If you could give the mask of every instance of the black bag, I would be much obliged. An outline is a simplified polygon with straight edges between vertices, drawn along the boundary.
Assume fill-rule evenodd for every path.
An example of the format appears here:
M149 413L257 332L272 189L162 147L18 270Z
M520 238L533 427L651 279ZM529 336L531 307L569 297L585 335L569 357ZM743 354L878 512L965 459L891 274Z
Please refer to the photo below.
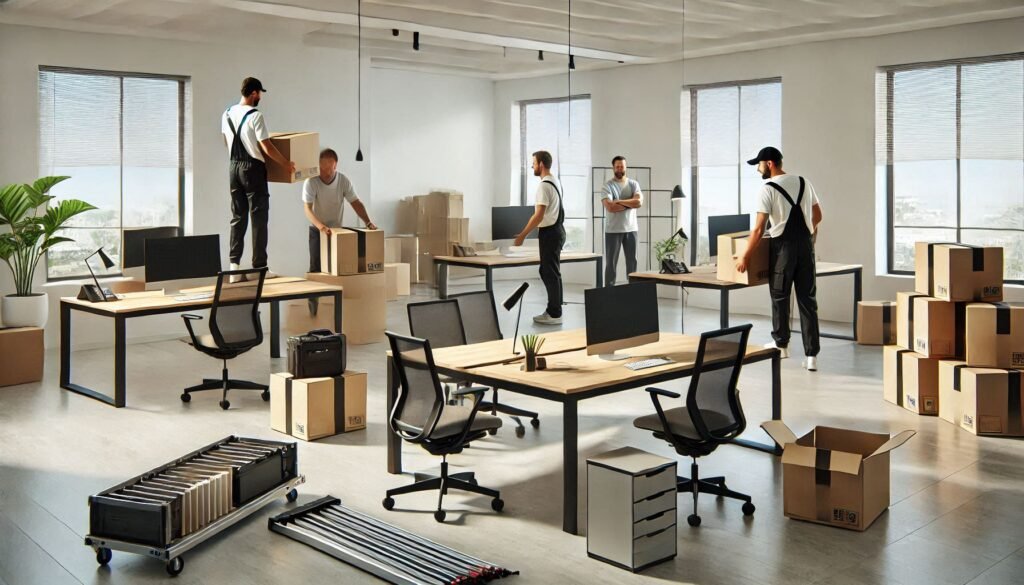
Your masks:
M325 329L311 331L305 334L288 338L288 371L297 378L334 377L342 375L346 368L346 340L344 334L334 333Z

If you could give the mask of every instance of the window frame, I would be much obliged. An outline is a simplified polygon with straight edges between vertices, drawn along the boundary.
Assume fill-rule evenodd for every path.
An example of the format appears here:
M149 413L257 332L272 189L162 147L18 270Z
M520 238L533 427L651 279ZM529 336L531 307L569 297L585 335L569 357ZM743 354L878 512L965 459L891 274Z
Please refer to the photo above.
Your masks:
M184 234L185 224L186 186L187 167L187 146L186 142L187 126L186 116L190 106L186 101L189 95L190 76L92 69L74 67L39 65L37 72L37 91L39 90L38 79L43 73L71 74L98 77L113 77L119 79L120 93L119 143L120 151L120 163L119 224L116 229L120 232L123 243L124 221L124 83L125 79L153 79L177 82L178 116L177 132L178 162L178 198L177 228ZM90 276L87 270L79 274L55 277L49 275L49 252L46 252L46 282L56 282L80 280ZM82 230L115 229L99 227L72 227L61 228L64 230ZM124 275L119 266L118 272L104 273L101 278L119 277ZM38 164L41 171L43 161L39 159ZM42 135L41 124L39 130Z
M526 173L526 163L533 153L528 153L526 145L526 108L531 105L555 104L568 103L571 113L571 102L586 100L593 102L590 94L575 94L570 97L542 98L523 100L518 100L514 103L519 106L519 127L518 131L519 139L519 172L520 176L519 181L520 189L519 200L521 205L527 205L527 187L528 177ZM588 219L584 217L578 218L574 217L571 219Z

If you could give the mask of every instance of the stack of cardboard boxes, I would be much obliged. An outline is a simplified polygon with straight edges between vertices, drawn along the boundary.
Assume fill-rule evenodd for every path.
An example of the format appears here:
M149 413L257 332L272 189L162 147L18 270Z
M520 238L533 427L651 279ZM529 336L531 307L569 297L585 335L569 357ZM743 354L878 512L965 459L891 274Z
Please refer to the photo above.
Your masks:
M417 273L418 281L433 284L435 279L433 257L451 255L453 251L453 244L469 244L469 219L463 216L463 194L455 191L434 191L427 195L422 195L404 199L398 205L398 230L415 233L418 238L417 268L413 269Z
M270 386L271 398L271 429L278 431L306 441L310 441L344 432L366 428L366 406L367 374L362 372L346 371L340 376L334 377L296 379L289 372L271 374Z
M975 247L956 244L918 242L915 248L915 292L898 292L896 304L896 344L884 347L884 399L919 414L939 416L975 434L1024 436L1021 420L1021 371L1024 367L1024 307L1001 303L1003 290L1003 249L996 247ZM884 319L862 311L860 319L880 322L862 324L867 329L885 331Z

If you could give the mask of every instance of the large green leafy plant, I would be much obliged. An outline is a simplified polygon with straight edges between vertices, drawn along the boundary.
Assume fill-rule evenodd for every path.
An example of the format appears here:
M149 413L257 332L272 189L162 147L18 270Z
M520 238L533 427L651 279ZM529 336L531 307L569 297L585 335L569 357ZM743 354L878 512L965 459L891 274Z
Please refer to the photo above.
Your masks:
M0 229L7 225L10 230L0 234L0 257L12 271L16 290L16 296L30 296L35 272L38 262L49 249L56 245L74 240L56 234L74 217L89 210L97 209L93 205L77 199L64 199L54 206L47 205L56 197L48 194L54 186L69 178L65 176L51 176L38 179L32 184L9 184L0 189Z

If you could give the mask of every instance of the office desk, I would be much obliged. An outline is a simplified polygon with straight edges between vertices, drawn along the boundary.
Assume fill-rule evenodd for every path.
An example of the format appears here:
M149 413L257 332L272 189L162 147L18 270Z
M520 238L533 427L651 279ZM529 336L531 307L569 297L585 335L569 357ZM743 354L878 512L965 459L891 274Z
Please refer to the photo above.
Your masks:
M450 256L434 256L435 268L438 272L438 284L440 299L448 299L448 279L450 266L481 269L485 271L485 289L493 294L493 271L500 268L509 268L531 266L540 266L539 253L530 255L513 257L498 255L486 255L462 257ZM561 257L561 264L588 262L595 262L595 287L603 287L603 258L601 254L586 252L562 252Z
M723 329L729 327L729 295L731 291L760 285L750 285L718 280L716 272L700 270L704 267L695 267L695 271L687 274L663 274L655 272L638 272L629 274L630 282L652 281L660 284L685 288L716 290L720 291L720 324ZM816 262L816 277L840 276L849 274L853 275L853 311L852 334L846 335L824 332L820 333L821 337L849 340L855 340L857 327L857 304L862 298L862 264L844 264L825 262ZM685 294L681 300L681 315L685 312ZM685 331L684 321L681 317L681 331Z
M437 373L480 385L494 387L558 402L563 405L563 531L575 534L578 530L577 516L578 480L578 402L586 399L690 376L694 369L699 337L663 332L659 342L630 349L628 353L638 359L648 356L669 356L675 363L633 372L623 366L631 360L609 361L587 355L584 349L562 351L548 357L548 370L535 372L520 371L520 361L467 367L467 363L479 362L482 355L476 352L476 344L435 351L434 356ZM772 367L772 420L781 420L781 385L780 352L774 349L748 347L743 363L749 364L770 360ZM401 473L401 439L388 431L388 473ZM585 348L585 329L561 332L557 343L564 348L573 345ZM393 364L389 354L387 364L388 378L387 413L391 412L398 389L397 377L393 375ZM742 439L734 439L736 444L774 454L782 453L776 446ZM495 354L489 361L502 359L505 355ZM459 357L474 354L472 360Z
M150 292L126 294L122 300L94 303L72 297L61 297L60 308L60 386L64 389L96 399L119 408L124 407L126 402L126 323L128 319L153 315L179 313L210 308L213 298L190 301L175 301L175 296L213 291L213 286L183 290L179 295L163 295ZM114 319L114 397L71 382L71 317L74 310ZM280 301L317 298L326 296L334 298L336 331L342 331L342 287L290 277L283 277L265 281L262 293L261 303L270 303L270 357L280 358Z

